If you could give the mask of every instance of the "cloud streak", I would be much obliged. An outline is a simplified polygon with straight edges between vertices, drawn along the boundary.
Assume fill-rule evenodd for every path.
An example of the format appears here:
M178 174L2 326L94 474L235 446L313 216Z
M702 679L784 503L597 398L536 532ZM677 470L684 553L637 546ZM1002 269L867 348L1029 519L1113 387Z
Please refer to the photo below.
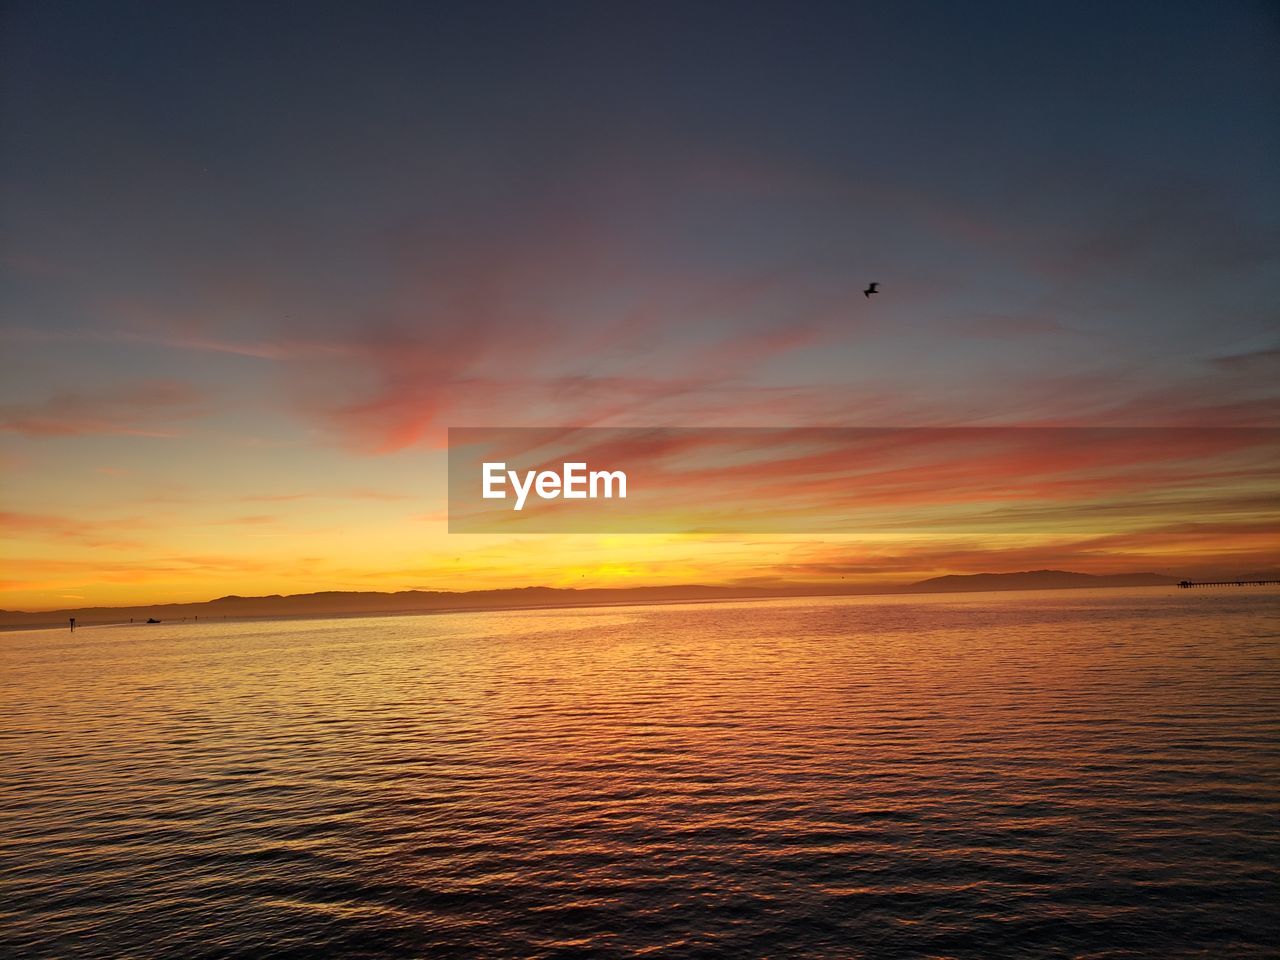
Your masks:
M209 399L203 392L189 385L172 380L152 379L129 384L116 385L92 391L70 391L55 394L42 402L31 404L8 404L0 407L0 430L31 437L70 437L88 435L114 435L171 438L181 435L177 424L202 414Z

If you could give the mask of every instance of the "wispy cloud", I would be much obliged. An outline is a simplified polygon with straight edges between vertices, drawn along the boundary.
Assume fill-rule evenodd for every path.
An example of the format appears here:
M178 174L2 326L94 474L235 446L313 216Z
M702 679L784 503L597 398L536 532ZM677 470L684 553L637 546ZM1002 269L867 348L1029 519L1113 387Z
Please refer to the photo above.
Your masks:
M35 437L93 435L125 435L168 438L180 435L176 424L202 413L209 398L201 391L190 385L171 380L149 380L103 388L93 391L58 393L39 403L0 405L0 430Z
M0 528L4 529L10 539L33 542L75 544L76 546L106 549L139 549L153 529L151 521L145 517L132 517L112 520L92 519L55 514L38 514L18 512L2 512L0 516Z
M1229 354L1211 358L1210 363L1221 370L1235 374L1255 374L1271 376L1280 375L1280 346L1273 346L1241 353Z

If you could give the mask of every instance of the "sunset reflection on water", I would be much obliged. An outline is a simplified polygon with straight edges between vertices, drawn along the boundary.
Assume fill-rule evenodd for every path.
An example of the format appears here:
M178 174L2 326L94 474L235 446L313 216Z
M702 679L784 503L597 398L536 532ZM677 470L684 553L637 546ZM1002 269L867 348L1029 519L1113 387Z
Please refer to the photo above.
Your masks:
M142 625L1 635L4 768L0 785L1 947L22 956L635 956L1140 956L1269 956L1277 929L1279 616L1274 590L1205 594L1158 589L783 601L307 621Z

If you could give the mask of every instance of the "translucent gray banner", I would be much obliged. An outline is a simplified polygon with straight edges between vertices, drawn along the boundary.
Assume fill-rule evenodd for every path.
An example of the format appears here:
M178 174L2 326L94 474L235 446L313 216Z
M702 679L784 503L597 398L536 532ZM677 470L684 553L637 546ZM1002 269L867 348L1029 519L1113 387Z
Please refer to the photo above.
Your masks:
M1280 531L1280 430L1269 428L512 428L450 428L448 525L451 533L637 533L974 534L1003 535L1126 531L1194 525L1206 530L1222 525L1269 534Z

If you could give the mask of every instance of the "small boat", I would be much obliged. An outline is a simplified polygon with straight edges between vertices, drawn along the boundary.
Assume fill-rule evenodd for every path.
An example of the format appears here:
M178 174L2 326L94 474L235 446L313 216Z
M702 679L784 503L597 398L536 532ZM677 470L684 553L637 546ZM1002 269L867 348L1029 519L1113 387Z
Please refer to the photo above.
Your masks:
M157 624L163 622L159 620L154 618L149 618L145 623L152 624Z

